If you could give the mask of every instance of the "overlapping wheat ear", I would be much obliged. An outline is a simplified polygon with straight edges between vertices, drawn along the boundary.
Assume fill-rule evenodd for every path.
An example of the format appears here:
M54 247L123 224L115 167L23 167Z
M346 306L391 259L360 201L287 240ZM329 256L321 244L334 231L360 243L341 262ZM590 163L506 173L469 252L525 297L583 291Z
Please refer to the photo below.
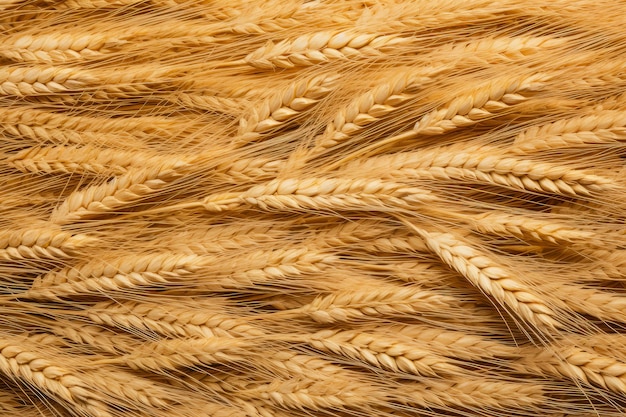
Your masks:
M442 0L438 1L174 0L0 0L0 415L34 417L406 417L481 416L616 417L626 408L626 179L625 2L618 0Z

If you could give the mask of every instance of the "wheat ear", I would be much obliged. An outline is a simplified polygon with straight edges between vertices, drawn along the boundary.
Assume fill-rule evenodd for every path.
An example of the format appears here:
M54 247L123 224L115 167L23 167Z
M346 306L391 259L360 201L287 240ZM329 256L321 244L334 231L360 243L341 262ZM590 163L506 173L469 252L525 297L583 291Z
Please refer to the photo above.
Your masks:
M162 285L175 282L197 271L203 263L200 257L193 255L185 255L167 252L147 255L132 255L120 257L110 262L96 261L89 262L75 267L69 267L59 271L53 271L35 280L31 289L23 293L24 297L46 300L55 300L61 297L82 294L97 294L109 291L118 291L145 286Z
M51 216L51 221L61 224L88 219L114 212L131 206L143 199L153 195L183 175L188 166L186 162L174 160L165 164L160 164L150 168L131 170L127 173L117 177L104 184L92 186L80 191L75 191L58 207L54 211Z
M620 141L626 141L626 112L614 110L605 110L590 115L561 120L541 126L534 126L518 134L512 148L513 152L524 154L540 152L555 149L575 147L590 144L599 144L614 143Z
M444 57L450 56L456 59L461 56L471 60L477 58L488 62L499 61L506 61L522 59L540 53L544 53L549 49L555 49L566 44L567 38L557 38L549 36L498 36L490 38L479 39L461 43L461 42L443 46L435 50L435 53Z
M464 373L459 367L452 364L450 360L444 357L423 349L415 344L404 343L396 340L358 331L346 331L324 330L311 335L306 335L303 339L313 347L322 351L330 352L368 363L377 367L395 372L399 371L416 375L432 377Z
M132 167L137 168L154 164L165 165L165 159L146 152L134 151L127 151L109 148L102 148L91 145L84 146L66 146L38 147L27 148L7 158L8 164L23 172L46 173L87 174L109 174L120 175L124 174Z
M518 189L567 195L588 195L593 191L599 192L614 189L617 185L610 179L567 167L507 156L504 152L490 146L481 145L461 147L453 145L449 147L436 148L417 152L408 152L369 158L366 162L358 160L346 165L345 170L363 170L366 163L369 174L378 173L384 178L412 177L417 178L445 180L458 179L473 179Z
M338 32L325 31L311 34L303 35L293 40L284 40L276 44L270 41L264 46L259 48L245 57L244 62L256 68L262 69L289 68L314 65L334 60L361 57L378 57L388 50L398 45L408 44L411 39L390 35L361 34L348 32Z
M529 351L519 362L513 363L513 367L534 374L546 373L557 376L562 376L589 384L593 384L621 394L626 394L626 364L607 356L576 347L571 346L562 348L552 347L547 347L543 349Z
M309 153L315 155L346 141L369 125L389 115L409 100L414 97L421 87L435 76L446 70L446 67L424 69L416 70L412 69L402 71L391 79L380 84L359 96L338 112L332 122L328 124L324 134L317 138L314 147Z
M99 240L84 234L73 234L54 228L36 228L31 229L12 231L6 231L0 232L0 259L9 260L38 259L65 259L70 258L80 253L82 249L86 248L95 244Z
M91 400L100 400L100 395L90 391L89 385L82 380L79 375L72 371L56 365L36 352L28 349L28 340L14 340L3 337L0 341L0 370L5 376L22 380L52 395L72 403L78 403Z
M78 33L61 33L35 35L15 35L5 41L0 49L0 55L16 61L29 62L40 62L52 64L65 63L72 60L100 57L105 53L110 51L116 45L124 42L115 38L108 38L102 34Z
M378 180L363 180L320 178L292 179L275 180L265 184L258 185L243 193L231 193L209 196L202 201L202 205L206 210L216 212L235 209L243 205L256 206L264 210L293 211L322 210L351 210L366 209L379 210L392 206L406 207L427 202L431 202L436 198L429 191L414 187L408 187L402 184L385 182Z
M246 353L245 348L252 346L250 341L228 337L211 337L213 338L161 340L157 342L152 342L140 347L131 354L111 359L102 359L100 363L124 364L133 369L140 369L152 371L170 370L204 364L206 365L218 363L230 362L238 360Z
M474 248L452 233L428 232L412 226L413 230L424 239L429 248L449 266L458 272L474 285L518 317L539 328L550 329L561 327L555 317L555 313L533 290L517 280L511 273L491 259L488 255Z
M53 94L78 89L96 81L96 79L76 69L49 66L17 67L3 66L0 70L0 95L12 96L16 96L20 97L47 94Z
M330 93L337 80L337 76L332 74L324 74L291 83L285 88L274 93L261 102L258 106L252 107L240 120L237 141L243 144L260 139L264 133L277 129L286 125L295 118L301 115Z
M325 323L346 322L369 317L413 315L417 315L423 312L435 312L448 310L450 306L458 303L458 299L419 288L380 284L382 286L358 290L344 290L325 296L318 297L312 302L296 310L288 310L288 313L305 313L318 323Z
M260 336L264 332L247 323L246 319L226 314L218 308L189 308L170 306L163 304L131 302L104 302L95 305L86 311L87 316L95 323L128 329L138 329L146 331L154 331L168 336L189 337L211 337Z

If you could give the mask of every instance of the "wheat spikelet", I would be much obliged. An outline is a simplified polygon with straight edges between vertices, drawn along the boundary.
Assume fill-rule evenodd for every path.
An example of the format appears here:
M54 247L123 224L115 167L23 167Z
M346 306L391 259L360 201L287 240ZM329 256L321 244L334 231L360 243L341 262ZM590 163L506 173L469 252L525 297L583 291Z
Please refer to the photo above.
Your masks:
M518 134L513 145L513 151L520 154L533 153L554 149L575 147L590 144L599 144L614 143L626 139L626 116L623 111L611 110L604 110L591 115L559 120L559 121L541 126L534 126Z
M362 33L339 32L335 33L329 31L315 33L301 36L293 40L284 40L276 44L271 41L245 57L244 62L258 69L291 68L298 66L308 66L339 59L353 58L363 56L379 56L395 46L409 43L409 39L390 35L381 35Z
M0 69L0 95L11 96L27 96L45 94L53 94L78 89L87 85L87 84L95 82L95 78L89 76L74 69L49 66L17 67L9 67L7 66Z
M30 229L11 231L5 231L0 234L0 259L7 260L40 259L63 259L70 258L79 253L83 249L88 247L96 243L98 239L82 234L73 234L53 228L34 228Z
M516 280L514 276L478 250L466 244L460 239L450 233L427 232L419 229L415 229L424 239L429 248L442 259L441 260L467 278L470 282L504 306L509 308L522 319L540 327L554 328L561 326L554 318L555 314L549 306L527 286Z

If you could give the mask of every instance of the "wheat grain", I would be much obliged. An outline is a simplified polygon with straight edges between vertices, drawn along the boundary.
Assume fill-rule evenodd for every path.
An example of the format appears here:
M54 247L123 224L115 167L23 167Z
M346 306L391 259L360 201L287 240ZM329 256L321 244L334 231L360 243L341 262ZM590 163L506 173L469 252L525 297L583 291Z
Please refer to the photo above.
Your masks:
M326 31L301 36L293 40L284 40L276 44L271 41L246 56L244 60L248 65L261 69L288 68L299 66L308 66L326 62L333 60L372 56L376 57L397 46L410 43L410 39L391 35L381 35L362 33L341 32L335 33Z
M588 144L603 144L626 140L626 112L615 110L605 110L590 115L561 120L541 126L534 126L518 134L513 145L513 151L522 154L541 152L548 150L581 146Z
M95 244L99 239L83 234L73 234L54 228L34 228L12 231L6 231L0 232L0 259L7 260L42 259L64 259L71 258L78 254L83 250Z
M540 328L557 328L561 326L555 318L555 312L529 287L518 281L512 274L492 260L489 256L470 246L462 240L450 233L428 232L414 228L417 233L422 236L430 249L442 259L445 263L468 279L471 283L522 319Z

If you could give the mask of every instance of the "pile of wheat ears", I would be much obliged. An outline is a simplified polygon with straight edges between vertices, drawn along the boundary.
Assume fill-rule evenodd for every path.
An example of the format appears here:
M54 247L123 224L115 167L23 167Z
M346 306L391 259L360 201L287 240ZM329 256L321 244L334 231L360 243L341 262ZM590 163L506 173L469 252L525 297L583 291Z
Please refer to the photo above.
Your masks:
M622 416L626 406L626 5L619 0L0 0L0 415L26 417L215 417Z

